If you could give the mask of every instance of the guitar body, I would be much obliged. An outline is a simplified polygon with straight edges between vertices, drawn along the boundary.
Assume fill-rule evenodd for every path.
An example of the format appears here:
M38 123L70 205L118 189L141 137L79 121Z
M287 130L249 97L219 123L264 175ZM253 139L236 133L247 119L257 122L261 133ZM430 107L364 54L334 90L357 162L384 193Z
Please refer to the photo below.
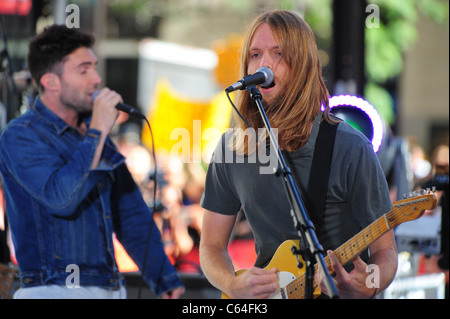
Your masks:
M412 193L412 197L394 203L391 211L383 215L339 247L334 252L340 263L345 265L357 256L373 242L387 232L404 222L414 220L420 217L425 210L430 210L435 208L437 204L437 200L433 191L425 190ZM279 270L278 275L278 279L280 290L268 298L275 299L279 298L288 299L303 299L305 296L305 264L301 257L294 255L291 249L294 245L298 250L299 240L287 240L280 245L276 251L273 257L265 269L272 269L275 267ZM320 290L314 280L314 291L313 295L316 299L320 294ZM331 262L328 256L324 256L324 261L329 270L331 267ZM222 293L222 299L231 299L224 293ZM235 273L238 275L243 273L248 270L241 270ZM317 263L315 266L315 272L319 271ZM299 263L303 264L301 268L297 267Z
M291 248L295 246L298 250L299 246L299 240L286 240L278 247L274 255L268 265L264 269L268 269L278 268L278 280L280 287L284 287L291 283L297 278L303 275L305 271L305 264L301 256L296 257L292 252ZM278 292L270 296L269 299L280 299L284 298L279 290ZM314 299L320 295L320 289L316 288L314 292ZM236 272L236 275L240 275L248 270L243 269ZM222 293L222 299L230 299L230 297L224 293ZM302 265L301 269L298 267L299 261Z

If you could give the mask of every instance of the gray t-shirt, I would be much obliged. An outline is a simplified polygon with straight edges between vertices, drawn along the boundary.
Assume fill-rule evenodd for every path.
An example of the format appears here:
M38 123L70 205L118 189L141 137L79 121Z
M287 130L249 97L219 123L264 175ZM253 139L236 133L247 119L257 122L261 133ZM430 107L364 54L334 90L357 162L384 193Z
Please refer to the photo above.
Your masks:
M298 238L298 233L295 228L282 177L267 173L269 164L267 158L255 156L251 157L238 156L230 150L229 142L233 132L225 132L212 157L207 173L205 189L201 202L203 208L218 213L228 215L237 214L242 206L255 238L255 248L258 256L255 266L264 267L269 262L279 245L285 240ZM341 121L337 130L330 174L323 228L318 240L325 250L335 249L362 229L391 209L391 204L387 182L371 143L363 134L346 123ZM316 118L307 145L295 152L282 152L285 158L301 196L306 193L315 144L319 129L320 113Z

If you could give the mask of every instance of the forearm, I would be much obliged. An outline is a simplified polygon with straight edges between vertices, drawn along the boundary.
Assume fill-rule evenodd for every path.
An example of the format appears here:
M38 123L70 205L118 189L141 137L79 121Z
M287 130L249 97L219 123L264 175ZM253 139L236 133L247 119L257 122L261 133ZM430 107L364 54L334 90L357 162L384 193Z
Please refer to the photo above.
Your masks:
M221 291L228 292L230 284L235 277L235 272L233 264L231 258L226 250L217 248L207 244L201 241L200 246L200 262L204 273L209 282L215 287Z
M202 229L202 235L200 241L200 261L202 269L209 282L215 287L220 290L228 293L234 278L236 278L232 261L227 249L230 236L235 223L236 216L223 215L206 210L205 210L203 218Z
M397 252L395 246L387 248L385 248L382 250L372 253L368 263L368 267L372 271L368 274L374 278L374 283L377 289L376 293L379 293L388 287L391 283L395 275L397 270L398 258ZM370 266L375 264L375 267L371 269Z
M97 145L93 159L91 163L90 169L93 170L97 168L101 160L104 146L106 140L107 134L99 132L100 135L98 141Z
M41 204L48 207L48 212L56 215L67 216L73 213L80 203L98 182L97 176L91 178L89 172L98 142L98 136L95 131L90 132L80 143L76 144L64 137L60 139L55 138L39 139L34 138L38 134L34 128L28 128L17 125L12 127L4 136L2 143L2 160L9 173L20 186ZM3 145L15 145L12 149ZM44 132L52 137L49 132Z
M392 230L371 244L369 248L370 254L370 258L366 264L359 256L352 260L353 266L353 270L348 273L342 265L333 251L328 251L328 255L330 259L332 267L335 273L334 281L339 292L341 298L362 299L372 298L387 287L392 281L395 275L397 267L397 255L394 236ZM319 270L316 279L322 292L328 294L325 286L321 272Z
M235 224L236 215L223 215L206 210L203 219L202 235L200 245L200 261L205 275L210 283L215 287L225 293L228 297L236 299L249 298L253 299L258 298L267 298L275 293L279 290L279 286L277 278L277 269L273 268L269 270L253 267L247 271L243 271L236 276L231 258L228 252L228 245L231 232Z

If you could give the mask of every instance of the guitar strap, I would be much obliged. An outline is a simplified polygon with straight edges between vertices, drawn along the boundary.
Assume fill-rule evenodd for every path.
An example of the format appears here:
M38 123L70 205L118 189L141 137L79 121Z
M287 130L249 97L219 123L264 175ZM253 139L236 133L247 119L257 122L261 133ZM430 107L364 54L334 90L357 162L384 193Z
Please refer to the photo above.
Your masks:
M324 215L327 191L330 172L336 132L338 124L331 124L322 119L315 145L311 170L309 179L307 197L305 203L306 208L315 227L315 231L318 237L319 237L324 221Z

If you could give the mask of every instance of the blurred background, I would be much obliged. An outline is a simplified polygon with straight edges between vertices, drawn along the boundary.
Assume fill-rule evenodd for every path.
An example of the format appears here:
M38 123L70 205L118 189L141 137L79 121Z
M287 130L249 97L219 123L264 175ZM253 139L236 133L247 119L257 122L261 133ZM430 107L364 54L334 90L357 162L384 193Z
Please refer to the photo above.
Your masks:
M95 50L99 60L98 68L106 86L119 92L126 103L146 114L151 123L155 141L153 145L147 127L139 120L122 115L113 135L150 206L156 201L158 209L155 215L161 230L168 254L188 284L190 296L210 298L218 294L203 278L198 261L198 240L201 233L201 210L198 206L211 150L219 137L230 125L231 107L223 92L224 88L239 80L239 50L245 28L257 14L264 10L277 8L292 10L303 16L316 34L324 74L335 113L359 129L371 139L389 183L393 202L402 199L404 194L425 186L438 186L440 202L437 210L419 219L417 224L407 222L396 230L400 259L398 275L390 290L384 293L384 298L445 298L445 286L448 294L448 203L449 83L449 2L445 0L270 0L77 0L0 0L1 33L2 37L0 75L0 131L11 120L26 111L31 105L36 93L25 63L28 40L47 25L57 23L91 32L96 36ZM242 212L230 248L236 268L249 268L255 259L251 233ZM4 209L0 209L0 226L3 262L14 262L14 251L9 242ZM129 275L132 283L138 270L117 242L117 257L121 270ZM157 151L158 173L156 177L150 150L154 146ZM155 179L159 186L158 199L151 196Z

